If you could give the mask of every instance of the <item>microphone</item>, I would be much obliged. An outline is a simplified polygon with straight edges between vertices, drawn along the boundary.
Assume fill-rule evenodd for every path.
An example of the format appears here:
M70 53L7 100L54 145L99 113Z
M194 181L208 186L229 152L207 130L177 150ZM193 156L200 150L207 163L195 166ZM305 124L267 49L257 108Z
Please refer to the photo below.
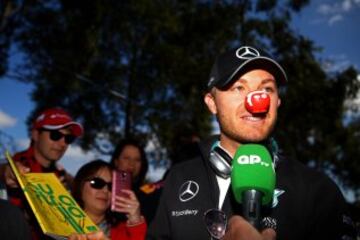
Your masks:
M270 154L265 146L257 144L242 144L237 150L233 159L232 163L231 182L232 188L236 201L242 205L243 217L256 228L260 230L261 206L263 205L267 205L271 203L275 186L275 174L274 165Z

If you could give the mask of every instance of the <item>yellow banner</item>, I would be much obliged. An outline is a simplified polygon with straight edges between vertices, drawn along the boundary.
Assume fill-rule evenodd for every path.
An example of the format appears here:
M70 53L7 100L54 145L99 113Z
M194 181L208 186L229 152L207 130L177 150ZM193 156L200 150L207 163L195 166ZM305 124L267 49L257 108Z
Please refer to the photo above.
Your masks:
M98 231L98 228L79 206L62 184L54 173L34 173L20 174L8 151L6 153L6 157L9 162L26 197L44 233L57 239L65 239L73 233L86 233Z

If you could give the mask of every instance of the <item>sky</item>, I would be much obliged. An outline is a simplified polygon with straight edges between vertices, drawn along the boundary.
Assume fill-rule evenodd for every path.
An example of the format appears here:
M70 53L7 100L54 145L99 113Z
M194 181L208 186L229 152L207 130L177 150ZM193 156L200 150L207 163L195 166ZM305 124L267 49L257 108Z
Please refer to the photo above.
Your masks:
M314 41L316 45L324 48L319 57L325 60L329 60L326 69L335 71L344 69L352 64L360 71L360 47L358 43L360 36L360 0L313 0L310 5L303 9L293 20L293 26L296 31ZM30 112L34 107L34 103L31 101L30 94L33 89L32 85L19 82L8 77L0 78L0 130L3 134L0 135L1 142L8 141L11 137L16 144L16 150L26 149L29 143L26 126L26 120ZM83 153L80 148L71 146L63 158L60 162L70 173L75 174L79 167L88 161L100 156L93 153ZM160 169L155 170L151 168L149 178L154 181L161 177L164 170ZM110 160L105 158L103 160ZM291 76L289 78L291 82Z

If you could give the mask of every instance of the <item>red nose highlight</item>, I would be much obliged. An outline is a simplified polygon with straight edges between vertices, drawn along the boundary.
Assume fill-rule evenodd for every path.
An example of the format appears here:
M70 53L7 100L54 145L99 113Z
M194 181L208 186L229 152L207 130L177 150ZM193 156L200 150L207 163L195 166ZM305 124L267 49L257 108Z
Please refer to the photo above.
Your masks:
M253 114L267 113L269 109L270 103L270 97L267 92L263 91L252 91L254 92L250 92L246 97L245 106L247 110L248 111Z

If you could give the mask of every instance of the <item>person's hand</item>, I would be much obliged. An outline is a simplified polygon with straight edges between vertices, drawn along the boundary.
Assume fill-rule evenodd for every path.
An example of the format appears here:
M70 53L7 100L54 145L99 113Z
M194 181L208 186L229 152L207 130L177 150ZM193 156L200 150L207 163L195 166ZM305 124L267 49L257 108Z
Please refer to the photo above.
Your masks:
M19 186L18 182L14 173L11 168L9 164L8 163L5 167L4 173L4 177L6 185L11 188L18 188ZM15 164L17 167L18 171L22 174L24 174L30 172L30 168L29 168L25 166L19 162L15 162Z
M135 194L132 190L127 190L123 189L122 191L128 195L128 197L118 196L116 196L115 209L115 211L121 212L125 213L128 219L128 223L131 225L139 223L143 221L141 214L140 208L140 204Z
M65 186L66 186L66 180L65 175L66 177L66 172L64 166L61 164L57 163L56 166L58 173L59 171L59 175L58 177L61 183Z
M99 232L97 232L85 234L73 234L67 239L70 240L110 240L110 239L106 237L104 233L101 231Z
M225 236L221 239L224 240L275 240L276 238L276 233L273 229L269 228L263 230L261 233L258 231L249 223L246 220L239 216L234 216L230 218L227 230Z

